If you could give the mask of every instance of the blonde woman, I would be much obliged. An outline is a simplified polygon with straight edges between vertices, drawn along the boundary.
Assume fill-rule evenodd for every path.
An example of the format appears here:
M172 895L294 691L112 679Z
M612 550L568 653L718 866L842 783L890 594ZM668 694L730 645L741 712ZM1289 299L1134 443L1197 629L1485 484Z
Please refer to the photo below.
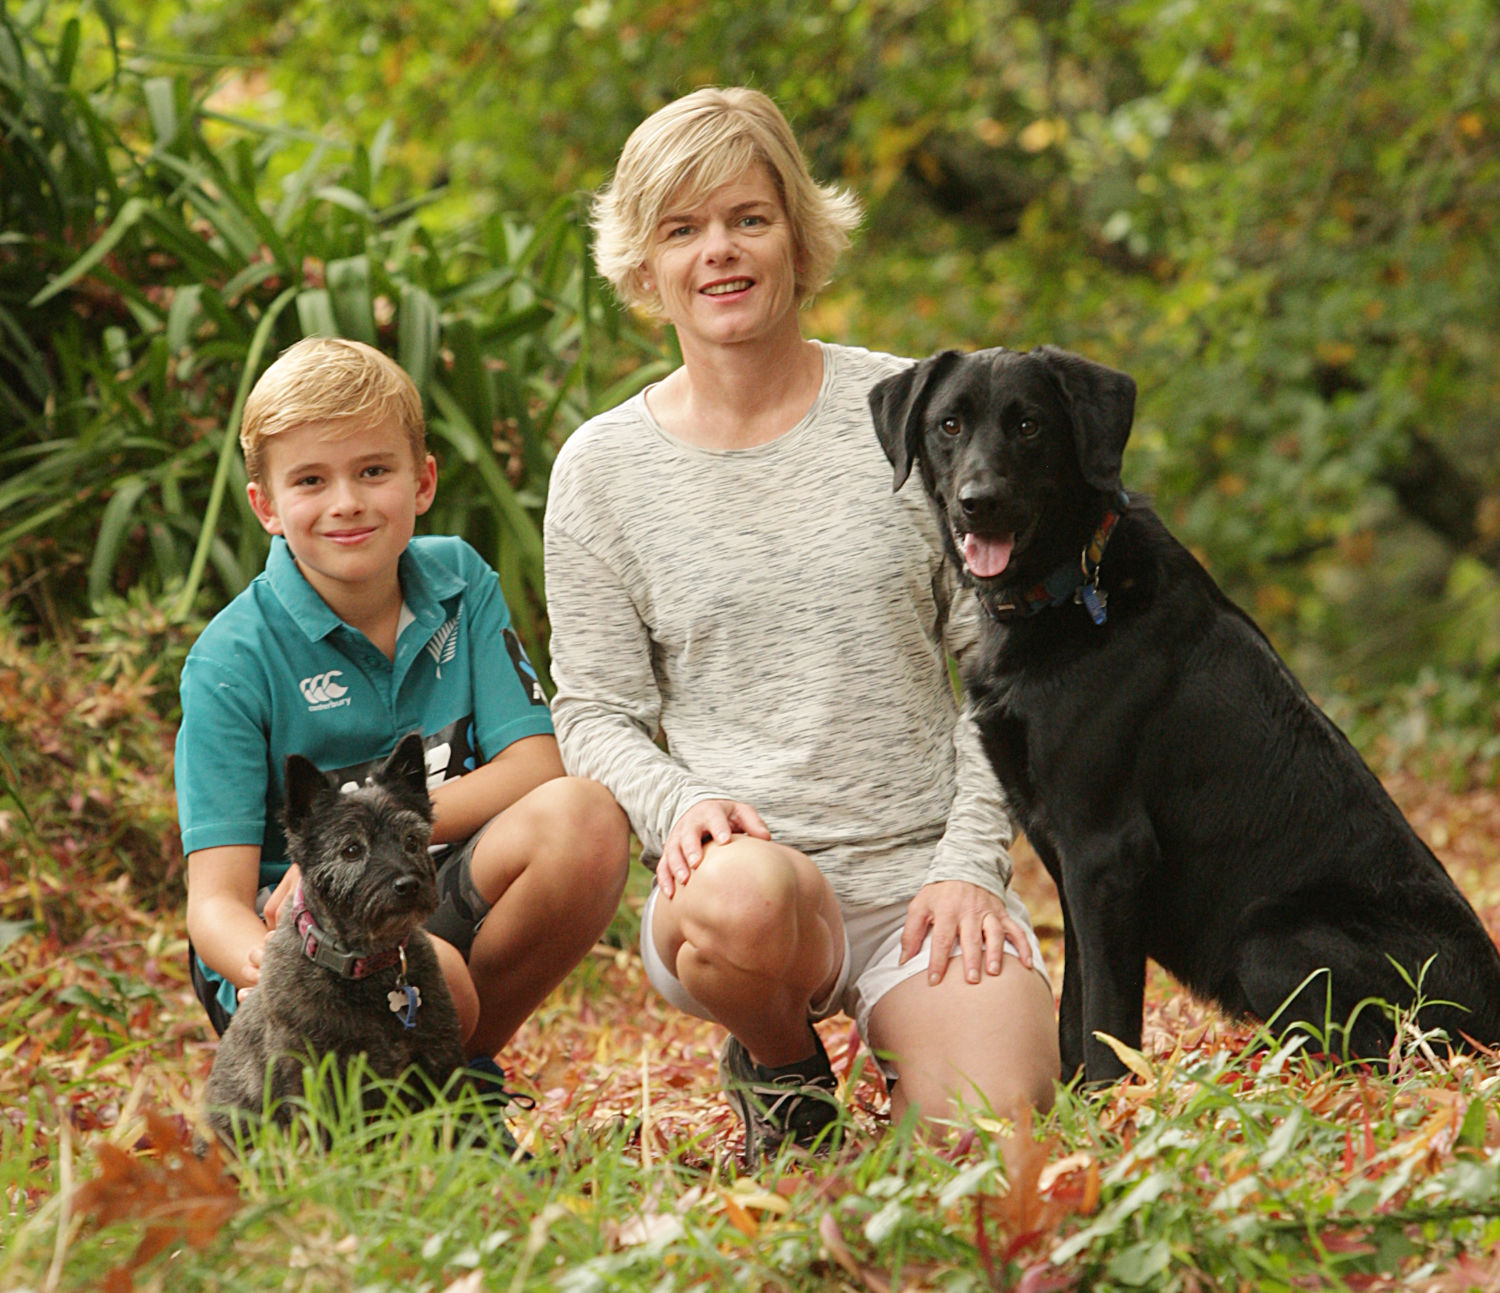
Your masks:
M961 1107L1049 1107L1059 1067L1052 994L1025 908L1009 889L1008 825L993 776L948 683L947 657L972 643L974 606L954 590L928 506L915 485L896 494L867 409L868 388L909 361L804 338L799 309L827 280L859 216L853 197L812 180L786 119L767 97L750 89L704 89L668 105L636 128L595 208L598 265L623 299L674 326L684 362L664 380L578 429L557 458L545 522L557 737L569 771L603 782L626 810L657 877L643 916L642 951L650 980L671 1003L729 1030L719 1072L744 1125L750 1163L787 1141L816 1145L837 1130L833 1073L812 1023L842 1010L854 1018L892 1084L892 1117L951 1118Z

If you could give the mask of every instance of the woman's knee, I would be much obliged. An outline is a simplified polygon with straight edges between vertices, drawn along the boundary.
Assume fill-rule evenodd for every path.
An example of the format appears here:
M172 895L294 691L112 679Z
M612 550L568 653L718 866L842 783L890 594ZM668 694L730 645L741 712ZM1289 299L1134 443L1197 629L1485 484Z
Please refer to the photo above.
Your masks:
M878 1003L871 1019L871 1042L894 1062L899 1076L895 1094L900 1110L913 1109L926 1121L950 1118L961 1110L1018 1118L1026 1107L1045 1113L1054 1102L1060 1065L1051 991L1044 978L1008 957L999 979L986 979L982 986L967 984L949 974L939 986L928 985L923 976L905 980Z
M786 944L797 937L800 926L817 907L819 875L811 863L793 850L748 836L738 835L723 844L710 844L688 882L678 886L670 902L677 907L684 939L702 948L717 948L738 960L768 958L773 961L786 954Z

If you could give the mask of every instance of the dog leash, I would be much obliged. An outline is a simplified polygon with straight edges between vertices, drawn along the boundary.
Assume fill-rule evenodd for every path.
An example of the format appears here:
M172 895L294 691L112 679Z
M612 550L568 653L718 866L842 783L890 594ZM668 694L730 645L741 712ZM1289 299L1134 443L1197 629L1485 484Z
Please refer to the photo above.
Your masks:
M1029 616L1042 609L1070 602L1083 605L1096 627L1106 623L1108 594L1098 587L1099 572L1105 549L1120 518L1129 505L1128 495L1121 489L1114 506L1106 510L1089 543L1084 547L1078 568L1068 565L1061 566L1045 580L1022 592L1005 593L1005 600L993 606L981 596L980 604L992 618L1001 621L1003 616Z

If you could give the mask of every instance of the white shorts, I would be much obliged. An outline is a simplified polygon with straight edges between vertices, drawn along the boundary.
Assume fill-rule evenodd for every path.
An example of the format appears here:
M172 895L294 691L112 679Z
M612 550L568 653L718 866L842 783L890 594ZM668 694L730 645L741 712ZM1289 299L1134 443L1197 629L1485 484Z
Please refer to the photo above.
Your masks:
M917 955L900 963L900 944L910 902L903 902L842 909L845 936L842 963L837 982L823 1001L810 1003L809 1016L814 1022L842 1012L854 1020L865 1043L869 1046L868 1021L875 1004L887 993L907 979L925 972L929 962L932 932L930 928ZM649 981L668 1002L686 1013L712 1022L712 1013L694 998L657 953L651 927L660 889L653 885L641 917L641 952ZM1006 901L1009 916L1025 930L1035 969L1051 984L1026 907L1014 893L1007 892ZM961 956L961 945L955 938L949 958ZM1017 949L1007 939L1004 952L1020 958Z

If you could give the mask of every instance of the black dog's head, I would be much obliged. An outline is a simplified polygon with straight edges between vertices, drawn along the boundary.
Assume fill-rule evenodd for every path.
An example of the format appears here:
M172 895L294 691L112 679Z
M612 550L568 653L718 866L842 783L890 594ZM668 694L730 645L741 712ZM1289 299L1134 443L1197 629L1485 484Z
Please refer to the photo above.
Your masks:
M979 585L1008 586L1039 580L1066 561L1075 561L1100 518L1099 497L1119 494L1122 456L1132 420L1136 385L1127 375L1054 347L1045 346L1023 353L999 348L971 353L943 352L880 382L871 390L870 401L877 435L894 468L894 487L900 489L915 463L940 518L952 557Z
M362 785L346 792L307 759L293 754L286 763L287 790L284 817L290 860L301 867L303 898L318 925L344 946L377 948L398 942L416 929L437 907L435 868L429 852L432 812L426 785L424 753L420 734L413 732L401 740L387 761Z

